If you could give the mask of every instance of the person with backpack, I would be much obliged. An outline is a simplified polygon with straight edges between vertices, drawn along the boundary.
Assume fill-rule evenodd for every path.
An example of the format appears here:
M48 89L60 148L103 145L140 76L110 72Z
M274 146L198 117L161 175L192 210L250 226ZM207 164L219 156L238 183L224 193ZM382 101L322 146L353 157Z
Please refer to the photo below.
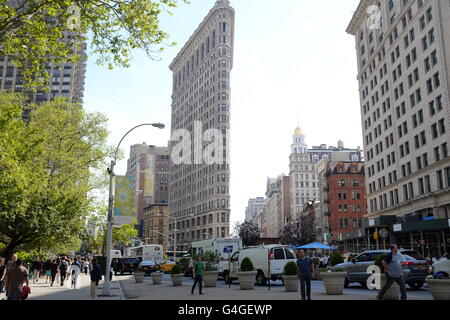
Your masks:
M382 260L382 264L386 274L387 281L385 286L381 290L377 297L378 301L382 299L386 292L392 285L395 281L400 286L401 296L401 300L407 300L407 297L405 285L405 281L402 274L402 268L401 263L407 261L404 257L399 251L397 245L390 245L391 252Z
M91 297L95 299L97 297L96 290L100 280L102 279L102 275L101 271L100 266L96 261L96 259L92 259L91 263L89 264L92 266L92 270L90 271L91 283Z
M310 258L305 256L305 252L302 248L298 253L297 265L298 277L300 281L301 287L301 292L302 300L311 300L311 281L313 274L313 262ZM306 290L304 289L306 285Z
M6 275L6 282L7 294L8 300L19 300L23 292L23 285L25 282L28 287L29 285L28 275L28 271L22 264L22 260L18 259L15 262L15 266L7 270Z
M64 286L64 282L66 278L68 268L68 264L65 260L65 258L62 258L61 261L60 266L59 264L60 279L61 286Z

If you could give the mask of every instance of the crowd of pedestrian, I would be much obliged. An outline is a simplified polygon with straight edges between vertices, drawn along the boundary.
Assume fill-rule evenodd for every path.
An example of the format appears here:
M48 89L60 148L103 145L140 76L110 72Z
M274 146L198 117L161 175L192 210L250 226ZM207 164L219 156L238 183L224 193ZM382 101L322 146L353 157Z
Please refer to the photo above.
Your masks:
M22 260L21 261L15 253L6 264L5 258L0 258L0 293L6 293L7 300L18 300L25 299L30 292L30 282L37 283L41 280L43 283L48 284L52 287L56 284L62 286L66 285L72 289L80 289L81 274L90 275L91 283L91 297L96 299L96 289L99 282L102 278L100 267L95 259L82 258L76 257L71 259L66 256L62 256L58 258L41 261L40 257L36 257L31 264L25 266Z

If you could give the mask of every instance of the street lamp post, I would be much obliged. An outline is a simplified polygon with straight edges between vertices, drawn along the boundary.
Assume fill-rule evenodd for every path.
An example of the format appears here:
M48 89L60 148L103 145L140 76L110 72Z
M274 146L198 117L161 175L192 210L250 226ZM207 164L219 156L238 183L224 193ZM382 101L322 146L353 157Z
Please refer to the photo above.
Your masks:
M147 126L152 126L160 129L164 129L165 125L160 123L145 123L137 126L128 131L122 138L119 143L115 151L114 160L111 161L110 168L108 168L108 173L110 177L109 186L108 216L107 226L106 243L106 256L105 279L102 292L103 296L111 296L110 283L110 273L111 257L112 235L113 211L113 205L114 199L113 192L113 188L114 168L116 164L118 151L121 144L125 137L134 130L140 127Z

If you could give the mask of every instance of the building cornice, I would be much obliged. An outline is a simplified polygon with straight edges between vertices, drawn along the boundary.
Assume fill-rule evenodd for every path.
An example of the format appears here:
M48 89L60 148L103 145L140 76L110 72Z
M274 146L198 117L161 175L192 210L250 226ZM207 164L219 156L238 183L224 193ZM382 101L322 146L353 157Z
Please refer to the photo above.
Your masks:
M210 10L208 14L194 32L177 55L172 62L169 67L172 72L174 67L179 60L189 48L194 40L202 31L206 27L210 20L213 16L215 12L221 9L228 9L233 13L231 18L234 22L234 9L229 5L218 1L214 7ZM234 30L232 27L231 34L231 44L234 40Z
M355 36L357 31L357 29L361 22L361 20L366 14L368 6L376 3L380 1L374 0L361 0L351 20L351 21L346 30L347 33Z

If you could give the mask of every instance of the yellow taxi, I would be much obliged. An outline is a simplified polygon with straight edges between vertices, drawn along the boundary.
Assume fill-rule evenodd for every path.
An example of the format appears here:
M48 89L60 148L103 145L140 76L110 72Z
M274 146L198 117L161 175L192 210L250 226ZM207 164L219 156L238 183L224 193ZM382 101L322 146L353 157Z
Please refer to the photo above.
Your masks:
M176 264L176 262L175 261L167 260L169 261L164 261L164 262L160 264L160 270L163 272L168 273L172 271L172 269Z

